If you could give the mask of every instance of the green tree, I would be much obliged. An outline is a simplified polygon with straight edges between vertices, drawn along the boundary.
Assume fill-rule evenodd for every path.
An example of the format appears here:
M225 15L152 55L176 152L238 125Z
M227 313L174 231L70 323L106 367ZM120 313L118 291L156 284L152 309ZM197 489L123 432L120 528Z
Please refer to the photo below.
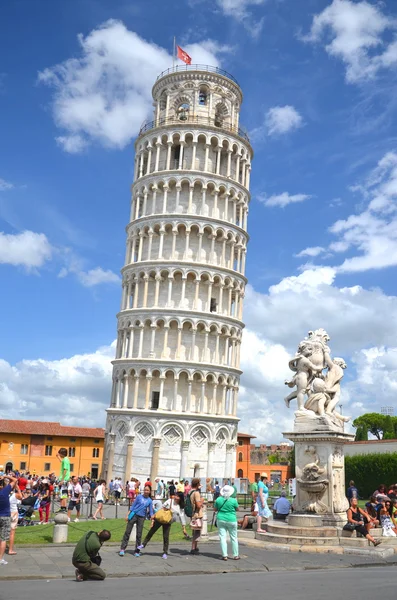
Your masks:
M355 441L367 441L368 439L368 430L365 428L361 427L357 427L355 439Z
M295 447L293 447L290 451L288 455L288 460L290 467L291 477L294 478L295 476Z
M385 420L384 424L383 435L383 439L393 439L395 438L394 425L393 420L391 416L385 416L384 419Z
M382 439L383 434L385 426L385 419L387 418L379 413L367 413L357 418L353 421L353 426L357 428L362 428L373 435L379 440Z

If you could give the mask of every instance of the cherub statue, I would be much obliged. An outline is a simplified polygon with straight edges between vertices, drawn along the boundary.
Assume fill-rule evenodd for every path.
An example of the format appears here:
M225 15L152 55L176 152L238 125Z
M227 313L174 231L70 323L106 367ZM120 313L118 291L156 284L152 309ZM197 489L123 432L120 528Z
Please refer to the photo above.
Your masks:
M297 398L298 410L304 410L305 396L309 384L314 375L322 371L323 366L320 367L312 362L311 357L313 353L313 344L308 340L304 340L299 346L298 351L294 358L289 363L289 368L296 373L292 380L284 382L291 388L296 386L296 390L292 392L284 399L287 407L289 407L291 399Z

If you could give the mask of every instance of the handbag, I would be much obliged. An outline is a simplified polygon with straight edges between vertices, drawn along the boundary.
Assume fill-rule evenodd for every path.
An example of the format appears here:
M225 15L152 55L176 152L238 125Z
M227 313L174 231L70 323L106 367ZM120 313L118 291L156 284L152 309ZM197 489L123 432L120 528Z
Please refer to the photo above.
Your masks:
M355 531L357 526L357 525L350 522L348 522L343 526L343 530L348 531Z
M171 506L172 508L172 498L171 501L171 505L169 509L165 508L160 509L155 513L154 518L157 522L163 525L169 524L172 522L173 516Z
M202 519L200 518L193 518L190 523L191 530L192 529L201 529L203 524L202 523Z

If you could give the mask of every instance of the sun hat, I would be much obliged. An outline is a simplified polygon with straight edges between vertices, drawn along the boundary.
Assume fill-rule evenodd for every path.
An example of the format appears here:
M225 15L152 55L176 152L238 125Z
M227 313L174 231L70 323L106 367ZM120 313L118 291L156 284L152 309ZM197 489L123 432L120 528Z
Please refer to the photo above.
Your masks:
M262 472L261 475L261 479L262 477L264 478L268 478L268 474L266 472Z
M224 485L220 491L220 495L223 497L227 498L231 496L234 492L235 491L233 487L229 485Z

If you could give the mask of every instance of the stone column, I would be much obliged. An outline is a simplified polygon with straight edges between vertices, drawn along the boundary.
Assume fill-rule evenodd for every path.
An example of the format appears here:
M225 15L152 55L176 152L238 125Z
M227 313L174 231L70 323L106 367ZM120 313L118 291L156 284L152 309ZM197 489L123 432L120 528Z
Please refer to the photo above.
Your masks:
M190 441L182 441L181 448L181 453L180 474L180 479L182 478L186 478L188 474L188 455L190 443Z
M109 443L108 460L107 479L108 483L112 478L113 480L113 469L115 450L115 442L116 434L114 433L110 433L109 436Z
M213 466L215 449L216 447L216 443L214 442L208 442L208 454L207 473L207 477L213 477L218 474L214 474L214 468Z
M158 475L159 465L159 455L160 451L161 439L159 438L153 438L153 446L152 459L150 477L150 479L153 483L154 481Z
M130 480L131 476L132 466L132 456L134 440L134 436L128 435L126 436L127 442L127 447L126 462L124 480L125 482Z
M293 433L283 433L284 437L293 441L295 449L296 479L297 477L296 495L294 501L294 514L319 515L324 526L342 526L346 521L346 511L349 505L345 495L344 454L344 444L354 441L354 434L349 434L342 431L328 429L327 425L313 419L313 421L299 422L296 419ZM313 464L317 465L322 471L316 482L316 488L305 473ZM318 483L322 482L322 489Z
M145 402L145 410L147 410L149 409L150 401L150 397L151 385L152 377L148 375L146 377L146 383Z
M236 447L235 444L226 444L226 455L225 472L224 477L227 478L233 478L235 477L235 473L233 473L233 451L234 453Z

